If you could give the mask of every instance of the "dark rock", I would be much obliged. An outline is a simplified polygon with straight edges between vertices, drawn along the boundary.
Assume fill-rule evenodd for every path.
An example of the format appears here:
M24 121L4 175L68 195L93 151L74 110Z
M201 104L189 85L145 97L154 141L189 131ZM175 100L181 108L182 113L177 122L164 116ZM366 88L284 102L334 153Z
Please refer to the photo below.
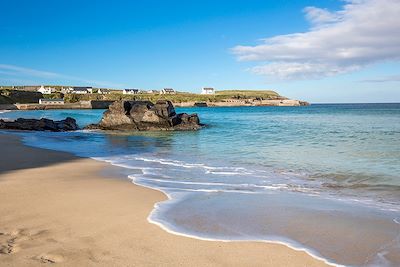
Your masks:
M138 131L161 130L198 130L202 126L198 117L196 114L191 115L185 114L187 113L176 114L173 104L170 101L162 100L154 104L148 101L117 101L112 104L106 112L104 112L103 117L99 124L93 124L86 127L86 129L119 130L133 130Z
M78 126L73 118L68 117L64 120L59 121L55 121L48 119L43 118L39 120L37 119L27 119L19 118L14 121L8 121L0 120L0 129L22 130L31 131L51 131L55 132L66 131L71 131L78 130Z

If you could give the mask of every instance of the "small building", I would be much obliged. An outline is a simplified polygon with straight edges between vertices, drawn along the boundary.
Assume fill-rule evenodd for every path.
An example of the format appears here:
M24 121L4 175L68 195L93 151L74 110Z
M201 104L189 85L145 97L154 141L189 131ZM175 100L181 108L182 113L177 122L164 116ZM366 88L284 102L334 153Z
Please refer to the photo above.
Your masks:
M46 105L64 105L64 100L62 99L39 99L39 104Z
M61 93L66 94L70 94L72 91L72 87L62 87L61 89Z
M56 91L55 88L50 87L46 87L42 85L38 90L37 88L37 91L43 94L51 94L55 92Z
M98 94L109 94L112 92L110 91L112 90L108 89L99 88L98 90Z
M202 90L201 94L206 94L210 95L211 94L215 94L215 92L214 88L208 87L203 87Z
M139 93L139 89L123 89L123 94L132 94L130 95L134 94L138 94Z
M91 87L72 87L69 89L69 93L74 94L92 94L93 92L93 88Z
M176 94L176 91L174 89L170 88L165 88L161 90L160 94Z
M150 90L146 91L148 94L160 94L160 91L156 90Z

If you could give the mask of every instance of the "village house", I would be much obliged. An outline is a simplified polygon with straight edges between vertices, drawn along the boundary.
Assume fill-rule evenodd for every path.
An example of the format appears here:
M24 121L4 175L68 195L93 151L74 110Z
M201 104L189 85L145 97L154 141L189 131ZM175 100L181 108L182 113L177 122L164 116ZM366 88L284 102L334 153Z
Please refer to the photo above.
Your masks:
M165 88L161 90L160 94L176 94L176 91L174 89L170 88Z
M109 89L105 89L102 88L98 89L98 94L110 94L111 92L111 90Z
M147 90L149 91L145 91L149 94L158 94L161 92L157 90Z
M214 88L207 87L203 87L202 90L201 94L206 94L210 95L211 94L215 94L215 92Z
M64 100L62 99L39 99L39 104L46 105L64 105Z
M123 94L137 94L139 93L139 89L123 89Z
M61 92L65 94L75 94L79 95L92 94L93 92L93 88L91 87L73 86L75 87L70 87L63 90Z
M50 87L46 87L42 85L38 90L37 88L37 91L43 94L51 94L55 92L56 91L55 88Z
M72 92L72 87L62 87L61 89L61 93L66 94L68 94Z

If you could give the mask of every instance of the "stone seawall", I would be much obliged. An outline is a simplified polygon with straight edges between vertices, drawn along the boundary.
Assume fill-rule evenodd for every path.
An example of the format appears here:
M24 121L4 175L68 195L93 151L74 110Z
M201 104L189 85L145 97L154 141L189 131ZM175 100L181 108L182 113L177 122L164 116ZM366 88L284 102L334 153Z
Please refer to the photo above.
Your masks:
M8 109L29 110L39 110L60 109L106 109L115 101L82 101L75 103L55 104L47 104L49 105L43 104L22 104L6 105L2 105L1 104L0 109ZM4 108L1 107L4 106Z

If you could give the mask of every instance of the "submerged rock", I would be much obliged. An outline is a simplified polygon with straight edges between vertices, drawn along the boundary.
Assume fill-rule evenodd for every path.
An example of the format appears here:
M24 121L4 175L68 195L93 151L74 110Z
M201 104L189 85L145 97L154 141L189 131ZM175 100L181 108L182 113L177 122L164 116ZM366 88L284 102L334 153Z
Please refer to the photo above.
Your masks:
M169 101L160 100L155 104L149 101L117 101L112 104L106 112L104 112L103 117L99 124L93 124L86 127L86 129L119 130L149 131L150 130L198 130L202 126L198 117L197 114L185 114L187 113L176 114L173 104Z
M73 131L78 130L78 126L75 119L71 118L72 117L68 117L64 120L59 121L55 121L48 119L29 119L19 118L14 121L10 121L0 120L0 129L20 130L33 131L51 131L55 132L66 131Z

